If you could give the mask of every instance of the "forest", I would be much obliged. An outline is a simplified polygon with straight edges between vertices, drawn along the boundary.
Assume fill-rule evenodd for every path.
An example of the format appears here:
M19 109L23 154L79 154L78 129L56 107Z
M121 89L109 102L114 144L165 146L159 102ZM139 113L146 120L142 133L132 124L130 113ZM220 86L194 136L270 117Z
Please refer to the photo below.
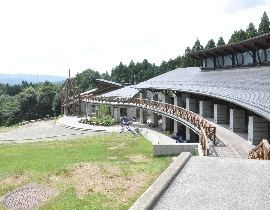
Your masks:
M74 78L76 84L79 85L82 92L95 88L94 79L104 79L119 83L124 80L126 84L134 84L135 79L136 77L137 82L142 82L159 75L178 68L199 66L198 62L188 56L188 53L212 48L245 40L270 32L270 22L267 13L264 12L257 30L257 28L251 21L245 30L242 29L234 31L227 43L226 43L221 35L216 42L212 38L207 42L206 46L202 46L198 38L192 47L188 46L185 50L184 54L172 59L162 61L160 65L149 63L147 59L145 59L141 62L134 63L132 59L129 64L123 64L122 62L118 65L111 69L111 73L106 72L101 74L99 72L89 68L80 73L77 73ZM53 84L47 80L45 83L34 84L23 81L18 85L0 84L0 126L8 126L16 124L25 120L30 120L44 118L47 114L51 116L60 116L60 85Z

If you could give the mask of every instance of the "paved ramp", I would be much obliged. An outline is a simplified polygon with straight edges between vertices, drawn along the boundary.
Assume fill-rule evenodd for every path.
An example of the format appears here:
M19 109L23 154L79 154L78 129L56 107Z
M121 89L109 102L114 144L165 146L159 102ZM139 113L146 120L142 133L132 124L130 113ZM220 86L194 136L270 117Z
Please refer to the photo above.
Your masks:
M270 178L269 174L270 170L270 161L226 158L210 157L191 157L184 167L175 178L170 185L154 204L154 205L151 209L159 210L192 209L255 209L268 210L270 207Z

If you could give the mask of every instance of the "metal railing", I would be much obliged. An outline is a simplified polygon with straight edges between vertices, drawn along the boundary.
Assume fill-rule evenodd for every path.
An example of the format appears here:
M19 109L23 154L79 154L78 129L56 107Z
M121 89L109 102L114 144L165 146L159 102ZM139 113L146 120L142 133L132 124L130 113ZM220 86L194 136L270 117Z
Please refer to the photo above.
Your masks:
M188 122L199 130L201 135L201 140L203 149L206 149L207 139L208 138L213 141L214 145L215 144L216 136L216 127L215 127L208 121L199 115L183 108L174 105L152 100L136 98L121 98L89 96L82 96L83 99L89 101L100 103L114 103L119 105L123 105L136 106L136 107L148 109L162 112L170 116L174 116L174 118L180 118ZM205 150L204 155L209 155L209 151Z

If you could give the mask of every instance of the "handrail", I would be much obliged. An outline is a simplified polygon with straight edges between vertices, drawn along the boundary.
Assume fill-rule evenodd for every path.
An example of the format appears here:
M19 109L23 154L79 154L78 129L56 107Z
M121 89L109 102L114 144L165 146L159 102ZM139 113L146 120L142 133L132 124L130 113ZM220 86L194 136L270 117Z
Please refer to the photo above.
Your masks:
M269 142L265 139L261 141L259 145L258 145L249 152L248 160L249 159L253 159L266 160L270 160L270 147Z
M201 135L205 134L205 136L212 140L215 145L215 140L216 128L208 121L199 115L183 108L174 105L152 100L136 98L119 98L107 97L95 96L91 96L87 95L89 96L81 96L84 100L96 102L100 103L101 102L113 103L122 104L135 105L139 107L158 110L161 112L164 112L173 116L181 118L190 123L194 126L200 130L204 130L204 134L201 131Z
M205 132L203 128L201 128L201 141L202 149L204 153L204 156L209 156L209 148L207 140L207 137Z

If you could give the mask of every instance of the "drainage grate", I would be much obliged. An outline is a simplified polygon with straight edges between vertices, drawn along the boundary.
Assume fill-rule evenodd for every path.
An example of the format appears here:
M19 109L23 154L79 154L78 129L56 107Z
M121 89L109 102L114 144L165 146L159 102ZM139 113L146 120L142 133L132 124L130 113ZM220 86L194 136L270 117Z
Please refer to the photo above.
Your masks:
M14 190L11 192L5 195L3 200L0 203L2 205L8 208L9 209L31 209L35 208L40 205L44 202L50 199L58 194L58 191L54 189L48 188L45 187L35 183L30 183L30 184Z

